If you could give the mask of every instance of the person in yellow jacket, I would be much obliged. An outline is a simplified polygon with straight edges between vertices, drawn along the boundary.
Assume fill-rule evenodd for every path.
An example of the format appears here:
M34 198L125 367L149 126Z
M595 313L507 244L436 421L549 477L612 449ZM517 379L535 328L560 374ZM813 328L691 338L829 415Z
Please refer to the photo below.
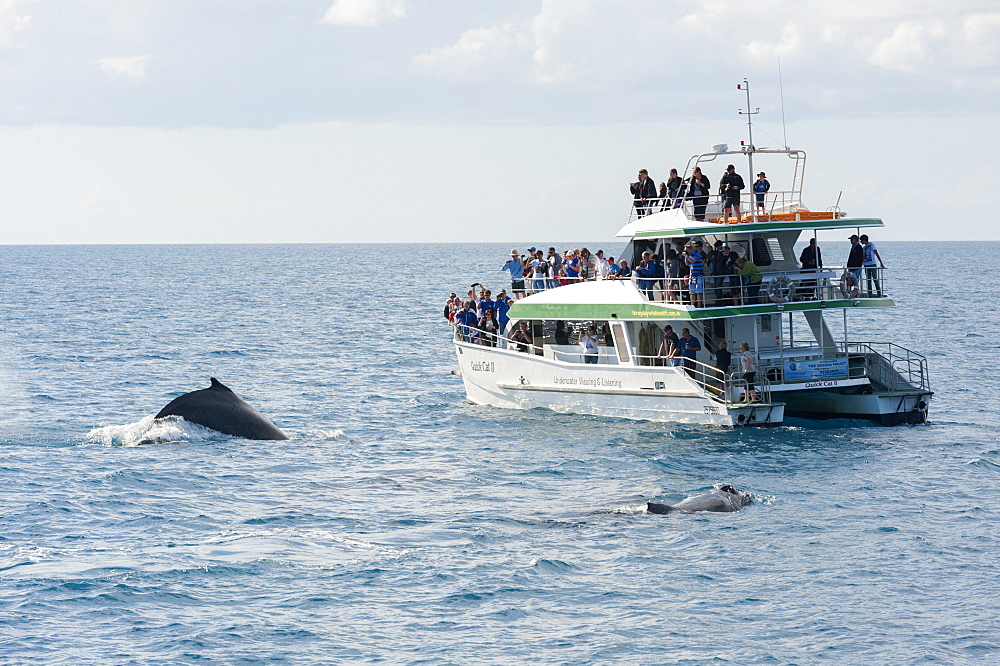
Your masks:
M759 268L751 261L743 257L739 257L735 260L734 265L737 274L741 275L741 304L751 304L757 302L762 279L762 274Z

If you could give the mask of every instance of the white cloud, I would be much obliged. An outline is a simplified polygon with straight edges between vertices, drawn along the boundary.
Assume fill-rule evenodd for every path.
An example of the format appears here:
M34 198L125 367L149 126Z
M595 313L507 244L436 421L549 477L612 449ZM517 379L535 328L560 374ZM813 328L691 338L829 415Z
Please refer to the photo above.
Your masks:
M411 62L411 70L450 79L467 80L479 77L489 70L500 67L506 67L512 59L519 58L526 61L532 50L531 37L525 27L512 23L481 29L474 29L464 32L454 44L415 56Z
M335 0L324 16L323 21L336 25L374 26L384 21L403 18L405 14L405 0Z
M750 57L764 61L772 61L780 56L784 58L795 57L801 52L803 44L800 30L797 25L790 23L784 26L781 36L777 41L755 40L744 45L743 50Z
M964 16L963 24L964 47L961 54L968 66L996 66L1000 60L1000 13L977 13Z
M121 56L101 58L98 63L101 70L110 77L119 78L124 78L136 81L144 81L148 78L147 71L148 66L152 59L151 55L142 55L138 56Z
M895 70L913 74L920 70L922 66L933 58L935 51L939 50L933 42L944 35L943 25L939 22L921 23L913 21L907 21L897 25L890 36L879 42L872 52L868 59L870 63L884 69Z
M28 28L32 21L31 15L23 12L20 7L27 4L33 4L34 0L1 0L0 5L0 48L7 49L15 46L17 35Z

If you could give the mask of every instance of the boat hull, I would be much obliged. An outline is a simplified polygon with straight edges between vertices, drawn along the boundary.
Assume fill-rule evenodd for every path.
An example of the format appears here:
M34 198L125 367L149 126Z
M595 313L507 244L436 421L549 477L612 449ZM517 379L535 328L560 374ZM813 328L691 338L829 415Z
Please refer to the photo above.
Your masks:
M781 425L784 417L784 406L780 403L729 404L703 391L699 385L689 379L681 368L616 365L609 364L606 357L599 364L567 363L537 355L456 342L456 349L467 398L471 403L504 408L544 408L558 412L644 420L736 427L747 426L764 427Z
M837 418L864 419L888 426L907 424L921 424L927 422L931 393L927 392L860 393L848 394L823 391L808 391L806 392L786 392L780 394L786 405L786 414L791 417L814 419L833 419Z

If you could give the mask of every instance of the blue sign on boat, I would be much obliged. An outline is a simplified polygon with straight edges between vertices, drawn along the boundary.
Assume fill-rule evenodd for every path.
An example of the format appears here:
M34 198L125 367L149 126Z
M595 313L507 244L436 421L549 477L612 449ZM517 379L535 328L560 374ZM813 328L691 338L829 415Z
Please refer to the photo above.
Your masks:
M844 358L812 360L802 361L788 361L784 363L784 381L810 381L820 379L843 379L848 377L848 360Z

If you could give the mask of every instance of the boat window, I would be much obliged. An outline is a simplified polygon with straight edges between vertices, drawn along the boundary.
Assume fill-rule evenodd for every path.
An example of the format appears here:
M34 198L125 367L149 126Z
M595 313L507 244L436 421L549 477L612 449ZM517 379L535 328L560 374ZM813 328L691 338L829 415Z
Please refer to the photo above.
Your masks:
M748 250L749 246L749 243L742 241L729 241L725 243L729 245L732 250L736 252L742 257L746 258L750 258Z
M751 244L752 253L752 257L751 261L758 266L766 266L772 264L772 257L769 249L769 245L764 238L754 237ZM779 251L780 254L780 246Z
M770 255L773 261L781 262L785 259L779 242L777 238L771 237L767 239L767 244Z

